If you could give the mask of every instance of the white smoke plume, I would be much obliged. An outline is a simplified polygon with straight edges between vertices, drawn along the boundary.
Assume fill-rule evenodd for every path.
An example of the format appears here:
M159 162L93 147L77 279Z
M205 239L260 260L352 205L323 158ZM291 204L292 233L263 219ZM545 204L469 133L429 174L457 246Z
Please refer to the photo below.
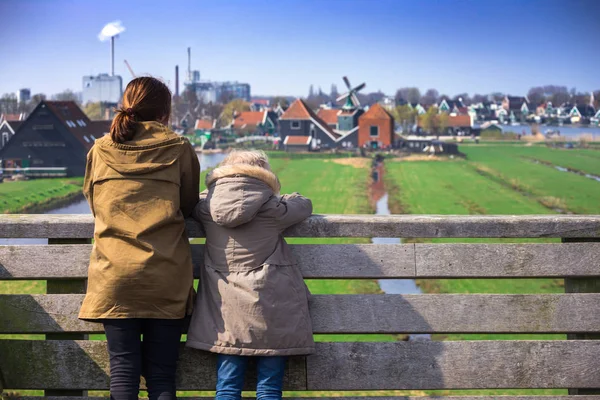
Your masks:
M109 39L114 36L118 35L124 31L125 31L125 27L122 25L121 21L116 21L106 24L98 36L100 41L105 41Z

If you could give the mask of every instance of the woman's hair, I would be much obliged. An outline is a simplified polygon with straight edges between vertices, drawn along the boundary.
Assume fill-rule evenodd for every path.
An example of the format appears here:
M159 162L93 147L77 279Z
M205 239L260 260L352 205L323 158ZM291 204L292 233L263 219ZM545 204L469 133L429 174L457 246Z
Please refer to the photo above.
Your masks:
M270 171L271 169L268 159L267 155L263 151L255 150L234 150L230 152L220 164L220 166L226 166L236 164L242 164L256 166Z
M152 77L141 77L131 80L127 86L123 95L122 107L115 110L116 114L112 122L110 130L110 135L112 140L117 143L122 143L132 139L135 131L136 123L142 121L161 121L170 117L171 109L171 93L168 87L164 83L157 79Z

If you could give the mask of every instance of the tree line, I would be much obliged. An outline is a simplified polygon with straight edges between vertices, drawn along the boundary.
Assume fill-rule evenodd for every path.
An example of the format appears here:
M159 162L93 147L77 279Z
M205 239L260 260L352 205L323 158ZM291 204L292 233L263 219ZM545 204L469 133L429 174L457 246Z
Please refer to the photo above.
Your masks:
M499 102L503 100L505 96L511 94L500 92L495 92L487 94L470 94L466 92L460 93L453 96L441 93L436 89L427 89L423 94L418 87L403 87L396 90L394 98L396 104L417 104L428 105L439 103L442 99L461 100L463 104L468 105L492 101ZM568 89L567 86L554 85L534 86L526 93L531 104L538 105L549 101L558 106L567 102L579 101L589 103L590 97L590 92L580 92L575 88ZM327 94L319 86L316 90L314 85L310 85L306 100L308 104L317 108L321 104L334 103L339 95L337 87L334 83ZM360 103L364 105L377 103L386 96L382 91L367 93L357 93ZM595 108L600 107L600 89L594 92Z

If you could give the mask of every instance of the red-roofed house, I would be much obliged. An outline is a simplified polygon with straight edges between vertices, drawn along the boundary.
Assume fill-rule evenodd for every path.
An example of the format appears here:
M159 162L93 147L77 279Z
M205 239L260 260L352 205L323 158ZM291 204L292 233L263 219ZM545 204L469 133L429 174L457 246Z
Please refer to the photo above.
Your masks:
M267 133L271 134L275 132L277 122L276 113L264 110L266 111L243 111L236 116L232 122L231 127L235 133L241 136L249 134L263 134Z
M337 129L338 127L338 116L341 112L341 110L339 109L319 109L316 115L319 117L333 129Z
M473 117L470 115L447 115L447 126L446 131L441 133L443 134L458 135L456 134L470 135L472 130L473 124ZM423 127L422 120L419 119L418 124L419 127Z
M195 123L195 125L194 129L197 130L205 131L209 131L215 128L216 124L216 120L208 119L197 119Z
M312 150L323 149L330 149L339 146L337 141L341 136L333 131L333 129L322 119L302 100L298 99L292 103L279 120L281 140L283 144L288 136L311 137L310 147Z
M251 112L252 111L264 111L268 109L270 105L270 100L268 99L254 99L256 100L251 100L250 105Z
M42 101L22 124L7 144L0 152L0 158L6 168L20 167L25 168L65 168L68 176L83 176L85 171L87 153L93 145L95 140L101 137L109 131L110 121L91 121L73 101Z
M19 121L1 120L0 123L0 148L1 150L16 133L19 127L22 125L23 121Z
M369 110L360 116L358 124L358 147L367 146L371 148L377 149L390 147L393 143L394 135L394 119L386 109L377 102L369 108Z
M296 136L288 135L283 142L283 144L285 151L292 152L309 151L312 138L309 136Z
M5 121L21 121L25 120L26 117L26 113L20 113L16 114L0 114L0 122Z

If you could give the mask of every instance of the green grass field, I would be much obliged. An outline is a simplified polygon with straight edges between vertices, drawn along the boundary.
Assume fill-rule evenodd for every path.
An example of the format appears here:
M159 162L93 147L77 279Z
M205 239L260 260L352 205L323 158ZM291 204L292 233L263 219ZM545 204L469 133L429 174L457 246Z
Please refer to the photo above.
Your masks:
M58 178L56 179L39 179L26 181L6 182L0 184L0 213L26 213L38 209L47 207L59 200L66 199L81 194L83 178Z
M516 191L529 196L554 211L570 212L580 214L595 214L600 213L600 183L592 179L572 173L559 171L551 166L535 163L531 159L539 159L559 166L572 168L594 174L600 170L600 159L595 158L590 152L583 152L579 150L562 150L539 147L515 146L511 147L491 146L484 147L466 146L461 149L467 156L467 164L477 171Z

